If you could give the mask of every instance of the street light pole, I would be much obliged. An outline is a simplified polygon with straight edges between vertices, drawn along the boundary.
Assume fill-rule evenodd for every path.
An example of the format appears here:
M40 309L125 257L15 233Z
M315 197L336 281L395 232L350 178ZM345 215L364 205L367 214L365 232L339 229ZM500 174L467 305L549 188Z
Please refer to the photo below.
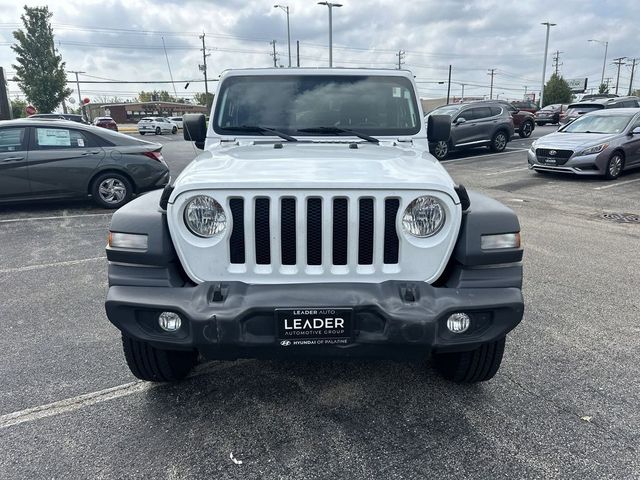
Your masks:
M291 62L291 44L290 29L290 25L289 6L285 5L276 4L273 8L279 8L286 12L287 20L287 26L288 48L288 66L290 69L292 65Z
M550 32L550 27L556 25L555 23L543 22L542 25L546 25L546 36L544 56L542 76L540 98L540 108L543 108L543 99L545 82L548 51L549 36Z
M332 7L341 7L344 5L337 3L332 3L327 1L318 2L319 5L327 5L329 12L329 65L330 69L333 66L332 63L333 58L332 53Z
M69 73L74 73L76 78L77 91L78 95L79 105L81 109L81 113L84 119L87 120L87 118L85 106L82 99L80 89L79 79L78 75L86 72L82 71L69 71Z
M589 39L588 42L593 42L597 43L604 44L605 48L605 51L603 63L601 81L601 85L604 84L604 80L606 64L607 59L608 47L608 41L602 41L594 39Z

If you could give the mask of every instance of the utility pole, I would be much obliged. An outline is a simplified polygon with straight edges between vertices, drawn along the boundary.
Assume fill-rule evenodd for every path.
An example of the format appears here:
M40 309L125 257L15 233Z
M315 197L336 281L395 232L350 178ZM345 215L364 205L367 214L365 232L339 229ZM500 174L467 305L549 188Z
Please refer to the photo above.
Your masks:
M403 50L399 50L397 54L396 55L398 58L398 68L399 70L402 68L402 64L405 62L403 61L406 54Z
M297 67L300 67L300 42L298 41L296 41L297 57Z
M79 79L78 75L86 72L82 71L69 71L69 73L74 73L76 78L77 91L78 95L79 105L81 109L81 113L84 119L88 120L86 113L86 111L85 106L82 100L80 89Z
M329 67L331 68L333 63L332 46L332 11L333 7L341 7L344 5L337 3L333 3L326 1L322 1L320 2L316 2L320 5L327 5L329 12Z
M277 59L278 61L277 55L278 55L276 51L276 41L275 39L269 43L273 46L273 53L270 55L273 56L273 61L274 65L273 66L277 68Z
M523 99L526 100L527 96L527 90L528 86L525 85L524 88L524 95Z
M618 57L620 58L615 58L613 64L617 65L617 74L615 92L616 96L618 93L619 82L620 72L620 67L625 64L623 60L627 58L628 57Z
M565 53L557 50L556 51L553 60L555 71L555 75L558 76L559 72L559 67L564 64L559 62L559 59L560 53Z
M490 99L494 98L493 97L493 88L495 72L495 69L490 69L488 75L492 76L491 77L490 92Z
M453 66L449 65L448 79L447 96L447 104L449 104L450 95L451 83L451 79L452 67Z
M204 73L205 98L207 103L207 107L210 107L209 102L208 80L207 77L207 66L206 59L210 54L206 54L205 35L204 31L199 37L202 41L202 49L201 49L203 56L203 64L199 65L199 69Z
M461 85L461 100L464 101L464 93L465 83L463 83L459 84Z
M588 42L592 42L601 44L605 46L605 50L603 63L601 81L601 85L604 84L605 77L604 79L606 64L608 49L608 41L603 41L595 39L589 39Z
M633 85L635 68L638 58L633 58L632 61L631 71L630 80L629 84L628 95L631 96L633 91Z
M288 49L288 66L290 69L292 65L291 60L291 46L290 27L290 23L289 6L285 5L277 4L273 6L275 7L273 8L279 8L285 12L287 17L287 27Z
M548 48L550 29L551 26L555 26L556 24L548 22L540 23L546 26L546 35L544 56L542 76L540 96L540 108L543 108L544 104L543 103L544 87L545 85L546 69L548 53Z
M12 118L12 110L10 102L8 96L6 88L6 84L4 76L4 71L2 67L0 67L0 120L8 120Z

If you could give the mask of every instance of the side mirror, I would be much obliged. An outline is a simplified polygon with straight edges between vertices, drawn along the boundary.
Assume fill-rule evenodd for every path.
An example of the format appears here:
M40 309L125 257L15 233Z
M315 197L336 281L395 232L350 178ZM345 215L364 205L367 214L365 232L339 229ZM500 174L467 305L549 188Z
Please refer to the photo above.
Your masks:
M458 124L462 124L466 122L466 119L464 117L460 117L456 119L455 123Z
M183 118L183 136L185 140L194 142L196 147L200 149L204 149L205 139L206 141L207 126L205 116L204 114L185 114Z
M631 135L640 135L640 127L636 127L631 131Z
M427 123L427 133L428 141L432 142L449 141L451 130L451 117L448 115L429 115Z

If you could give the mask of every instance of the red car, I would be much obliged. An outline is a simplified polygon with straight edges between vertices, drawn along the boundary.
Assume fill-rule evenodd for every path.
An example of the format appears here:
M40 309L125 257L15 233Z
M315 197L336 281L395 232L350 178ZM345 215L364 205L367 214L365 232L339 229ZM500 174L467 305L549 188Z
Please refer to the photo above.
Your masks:
M98 117L93 121L93 125L100 127L109 129L117 132L118 131L118 127L116 122L110 117Z
M526 111L531 113L535 113L539 108L538 108L537 104L532 101L528 100L525 100L521 101L514 101L510 103L518 110L521 111Z

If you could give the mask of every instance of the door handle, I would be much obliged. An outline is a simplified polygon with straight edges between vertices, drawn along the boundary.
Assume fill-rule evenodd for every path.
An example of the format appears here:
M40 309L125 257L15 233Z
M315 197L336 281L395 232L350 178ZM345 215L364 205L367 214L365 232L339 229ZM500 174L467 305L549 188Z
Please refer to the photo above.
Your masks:
M6 158L1 160L2 163L7 163L21 161L25 158L23 157L8 157Z
M80 155L86 156L91 155L96 155L100 153L99 151L86 151L88 152L84 152Z

